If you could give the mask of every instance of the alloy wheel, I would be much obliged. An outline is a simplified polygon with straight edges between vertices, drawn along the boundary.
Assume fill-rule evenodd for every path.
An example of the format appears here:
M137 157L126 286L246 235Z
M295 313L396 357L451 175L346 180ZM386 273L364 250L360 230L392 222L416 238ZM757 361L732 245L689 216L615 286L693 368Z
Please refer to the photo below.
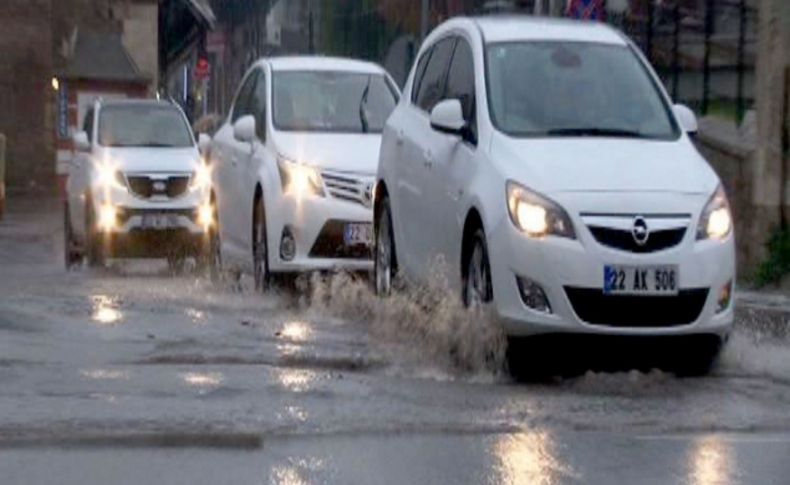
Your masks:
M269 283L267 249L265 216L263 204L259 201L256 207L254 216L253 237L253 251L254 273L255 289L258 291L268 291Z
M378 295L385 296L391 294L392 284L392 266L393 254L392 233L390 221L389 208L385 205L381 212L377 233L376 248L375 271L375 277L376 291Z
M464 293L466 306L471 309L475 310L480 309L486 304L491 302L493 298L493 293L491 288L490 267L484 241L480 233L475 236L473 249L468 261Z

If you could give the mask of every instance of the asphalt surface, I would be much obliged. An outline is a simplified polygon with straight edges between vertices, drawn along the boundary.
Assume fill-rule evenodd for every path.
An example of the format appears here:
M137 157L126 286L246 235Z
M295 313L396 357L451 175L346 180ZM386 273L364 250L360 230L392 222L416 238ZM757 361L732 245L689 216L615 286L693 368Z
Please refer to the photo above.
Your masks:
M790 297L746 292L739 297L737 327L717 367L708 378L681 379L660 371L592 372L543 384L515 383L497 367L501 344L494 327L483 327L458 308L454 298L439 291L416 298L411 294L383 302L371 296L365 284L342 277L313 284L309 294L255 295L248 280L216 287L195 272L173 275L161 262L112 262L106 270L63 270L61 209L57 200L11 199L6 219L0 222L0 482L4 484L189 483L365 484L370 483L578 483L785 484L790 473Z

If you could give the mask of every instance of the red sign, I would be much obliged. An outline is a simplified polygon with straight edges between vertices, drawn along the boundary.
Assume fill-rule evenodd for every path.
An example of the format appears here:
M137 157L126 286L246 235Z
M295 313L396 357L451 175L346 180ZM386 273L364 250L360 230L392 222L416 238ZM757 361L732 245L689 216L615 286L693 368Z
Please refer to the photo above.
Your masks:
M203 58L199 58L196 64L194 71L194 77L199 80L203 80L208 78L210 73L210 65L207 59Z

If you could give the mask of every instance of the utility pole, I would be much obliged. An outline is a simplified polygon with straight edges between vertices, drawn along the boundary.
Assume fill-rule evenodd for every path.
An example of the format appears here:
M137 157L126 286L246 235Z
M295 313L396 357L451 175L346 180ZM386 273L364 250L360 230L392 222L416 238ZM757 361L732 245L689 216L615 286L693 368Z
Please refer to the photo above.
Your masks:
M428 17L429 17L429 0L422 0L421 3L421 33L420 31L421 40L424 40L428 33L429 21Z

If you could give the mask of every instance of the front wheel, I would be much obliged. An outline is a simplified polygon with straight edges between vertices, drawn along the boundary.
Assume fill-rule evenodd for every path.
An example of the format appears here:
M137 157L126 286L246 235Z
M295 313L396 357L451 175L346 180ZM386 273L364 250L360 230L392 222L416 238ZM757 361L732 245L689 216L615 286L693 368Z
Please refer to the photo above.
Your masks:
M72 226L68 202L64 202L64 257L65 267L68 271L73 267L80 264L82 260L82 254L77 247Z
M493 293L491 281L491 276L489 260L485 235L482 229L477 229L473 235L470 243L471 247L466 262L466 268L463 278L463 300L466 307L474 310L481 309L484 305L493 301Z
M392 290L392 283L395 272L395 247L392 226L392 222L390 206L388 197L385 196L381 203L381 210L376 225L375 238L376 236L376 246L374 264L375 288L377 295L382 296L386 296L390 294Z
M254 277L255 287L256 291L263 292L267 291L270 287L271 277L269 272L266 221L264 206L262 196L256 202L253 217L253 249Z
M98 229L97 222L92 201L87 198L86 205L86 225L85 232L86 236L87 254L88 265L91 267L104 267L106 259L105 254L105 243L103 235Z

